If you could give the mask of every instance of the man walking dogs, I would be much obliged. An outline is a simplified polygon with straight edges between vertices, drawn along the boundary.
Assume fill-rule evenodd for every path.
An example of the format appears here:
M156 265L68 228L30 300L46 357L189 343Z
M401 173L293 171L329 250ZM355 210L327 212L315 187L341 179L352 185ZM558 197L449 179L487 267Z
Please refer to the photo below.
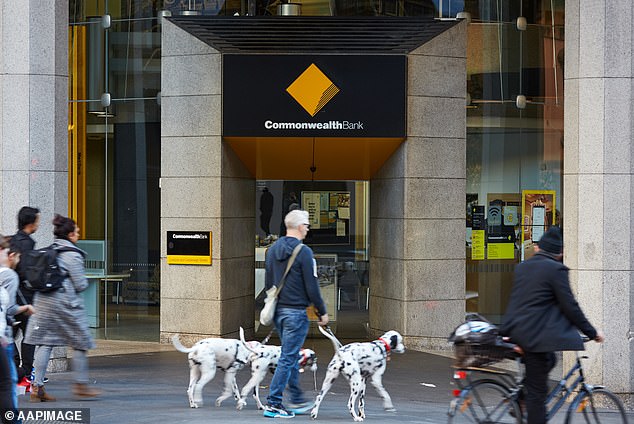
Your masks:
M327 325L329 320L324 302L318 285L316 264L311 248L302 246L287 275L285 284L279 294L274 320L275 326L281 340L282 352L270 386L270 391L264 413L264 417L277 418L292 418L297 413L306 413L310 408L299 385L299 373L297 357L308 333L309 325L306 309L312 303L320 317L318 325ZM303 210L293 210L286 215L284 221L287 231L285 236L281 238L267 250L265 265L266 270L265 283L267 290L281 280L294 250L306 236L310 228L308 212ZM290 403L287 409L282 403L284 390L288 385L290 394Z
M597 342L603 342L605 336L591 325L572 294L568 277L568 268L561 262L563 257L563 246L561 230L557 227L551 227L539 240L535 255L516 267L514 284L507 310L503 318L501 329L502 334L508 336L524 350L526 401L528 424L542 424L546 422L546 411L545 402L548 392L547 381L549 372L557 362L554 352L565 350L585 350L579 331Z

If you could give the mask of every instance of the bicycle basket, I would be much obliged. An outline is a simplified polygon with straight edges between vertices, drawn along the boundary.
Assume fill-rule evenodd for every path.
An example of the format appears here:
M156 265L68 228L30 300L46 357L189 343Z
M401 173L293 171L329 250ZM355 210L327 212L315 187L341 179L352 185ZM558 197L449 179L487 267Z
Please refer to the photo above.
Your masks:
M503 342L501 337L498 336L493 343L482 343L464 342L454 343L454 351L455 359L454 366L462 368L471 367L481 367L495 363L507 359L513 359L517 354L513 349L514 345Z

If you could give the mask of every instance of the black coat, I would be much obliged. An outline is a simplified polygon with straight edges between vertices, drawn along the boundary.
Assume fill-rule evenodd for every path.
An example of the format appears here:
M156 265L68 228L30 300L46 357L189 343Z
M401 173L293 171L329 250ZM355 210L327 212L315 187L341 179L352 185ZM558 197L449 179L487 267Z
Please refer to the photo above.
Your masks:
M503 335L509 336L527 352L551 352L565 350L583 350L584 346L579 334L579 330L592 339L596 338L597 332L587 319L574 297L570 288L567 267L547 254L540 252L516 267L514 283L510 299L500 330Z
M22 253L33 250L35 246L35 241L27 234L20 229L16 234L11 237L10 243L11 249ZM22 283L24 276L19 263L17 264L16 271L20 279L20 286L19 288L22 295L26 300L27 304L32 304L34 292L25 287ZM24 304L23 300L18 295L18 304Z

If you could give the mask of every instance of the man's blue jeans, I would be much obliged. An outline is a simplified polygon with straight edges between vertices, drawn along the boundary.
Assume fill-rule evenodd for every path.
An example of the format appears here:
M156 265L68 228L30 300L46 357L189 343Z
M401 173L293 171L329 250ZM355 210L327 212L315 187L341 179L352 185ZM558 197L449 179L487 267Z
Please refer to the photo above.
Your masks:
M309 324L308 318L305 309L277 308L274 320L276 329L280 337L282 349L282 353L272 380L268 401L269 405L278 405L282 404L284 388L288 385L291 397L291 403L301 403L305 401L303 393L299 385L299 367L298 358L299 352L305 341L308 332Z

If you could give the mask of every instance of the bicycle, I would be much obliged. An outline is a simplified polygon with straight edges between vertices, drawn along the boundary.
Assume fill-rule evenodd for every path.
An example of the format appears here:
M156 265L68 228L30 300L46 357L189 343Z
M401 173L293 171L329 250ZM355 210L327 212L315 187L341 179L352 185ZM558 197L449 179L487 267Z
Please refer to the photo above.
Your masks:
M492 346L465 344L453 347L462 350L457 357L469 358L466 366L457 365L453 375L453 381L458 387L454 392L454 398L449 405L448 418L449 424L460 423L525 423L525 417L519 402L523 389L522 383L523 373L519 356L515 350L516 346L499 340ZM567 400L572 398L565 416L564 423L610 423L627 424L627 417L623 404L617 396L603 386L594 386L586 383L581 360L588 356L578 354L575 363L553 389L549 393L547 399L547 421L552 420ZM518 365L518 372L515 376L509 372L482 367L509 358L514 358ZM473 375L481 377L473 379Z

